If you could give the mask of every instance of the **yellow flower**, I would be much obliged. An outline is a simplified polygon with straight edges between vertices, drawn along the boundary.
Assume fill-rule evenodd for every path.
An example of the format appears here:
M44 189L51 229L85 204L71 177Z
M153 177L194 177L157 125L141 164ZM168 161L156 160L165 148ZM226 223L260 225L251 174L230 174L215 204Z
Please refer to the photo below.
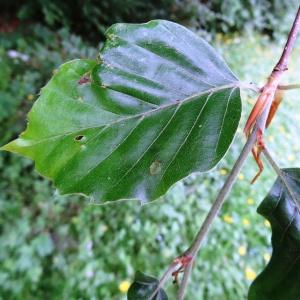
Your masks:
M256 277L256 273L252 268L248 267L245 269L245 276L247 280L251 281L255 279Z
M247 250L245 246L241 246L238 248L238 252L240 256L245 256L247 252Z
M30 94L27 96L27 100L32 101L34 99L34 95Z
M291 154L292 155L289 155L287 159L289 160L287 161L294 161L296 159L295 156Z
M280 127L278 128L281 134L282 132L283 134L286 133L286 129L282 126L278 126Z
M245 177L243 173L240 173L238 176L239 181L240 180L244 180Z
M224 37L224 42L225 44L229 44L232 43L233 39L229 37Z
M219 33L216 34L216 39L219 41L221 41L223 37L223 35Z
M225 175L229 172L225 169L223 168L219 171L221 175Z
M265 253L263 256L264 259L267 264L271 258L271 255L269 253Z
M233 223L233 218L229 215L225 215L224 214L223 219L226 223L231 224Z
M121 293L127 293L128 290L131 284L131 282L127 280L122 281L119 285L119 289Z
M265 226L269 228L271 227L271 225L269 221L267 220L265 220L264 223Z
M254 199L252 198L248 198L247 201L248 206L249 205L253 205L254 203Z
M249 104L254 105L256 101L257 100L255 100L251 98L249 98L248 101Z
M250 224L250 223L249 219L245 218L244 217L242 221L244 226L249 226Z
M104 224L102 224L102 226L101 224L99 228L102 233L104 233L108 230L108 226Z

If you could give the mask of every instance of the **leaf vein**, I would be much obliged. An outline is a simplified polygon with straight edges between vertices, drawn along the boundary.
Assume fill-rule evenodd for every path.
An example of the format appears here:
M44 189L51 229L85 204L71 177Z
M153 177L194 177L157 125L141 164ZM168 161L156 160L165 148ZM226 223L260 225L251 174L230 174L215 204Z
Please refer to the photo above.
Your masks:
M232 95L236 88L233 88L230 93L229 98L228 96L226 108L223 116L221 125L220 130L218 137L217 144L215 148L215 153L216 153L219 146L219 144L222 133L224 126L224 124L227 113L228 108Z
M168 120L165 125L162 129L157 136L146 149L139 158L126 172L117 183L112 186L113 187L114 187L118 186L121 182L135 167L145 155L158 139L163 133L174 118L179 109L181 105L178 105L171 117Z
M134 115L123 117L105 125L106 124L101 124L89 127L84 127L76 129L75 128L75 132L69 132L56 135L47 137L43 139L41 139L37 142L29 145L32 146L45 142L49 140L73 134L74 133L89 129L98 128L100 128L106 126L111 126L120 122L144 116L150 115L158 111L159 111L178 105L182 103L186 103L190 101L192 101L203 95L211 93L212 94L216 92L230 88L240 87L239 86L239 82L234 82L236 83L221 86L214 88L209 89L203 92L196 93L180 101L160 106L159 107L149 111L144 112Z
M179 152L186 142L188 138L192 132L196 124L208 102L212 94L211 92L206 98L205 102L203 106L200 110L199 113L196 118L192 126L187 135L180 146L178 148L174 155L171 159L169 163L164 171L161 178L162 181L168 169L177 156Z

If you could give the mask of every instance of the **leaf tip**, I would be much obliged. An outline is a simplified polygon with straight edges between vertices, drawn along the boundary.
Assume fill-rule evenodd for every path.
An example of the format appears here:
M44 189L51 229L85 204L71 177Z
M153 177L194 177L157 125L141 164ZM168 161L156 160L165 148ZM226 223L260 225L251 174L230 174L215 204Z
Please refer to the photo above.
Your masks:
M14 151L14 147L13 145L14 141L11 142L0 147L0 151L3 151L14 152L13 149Z

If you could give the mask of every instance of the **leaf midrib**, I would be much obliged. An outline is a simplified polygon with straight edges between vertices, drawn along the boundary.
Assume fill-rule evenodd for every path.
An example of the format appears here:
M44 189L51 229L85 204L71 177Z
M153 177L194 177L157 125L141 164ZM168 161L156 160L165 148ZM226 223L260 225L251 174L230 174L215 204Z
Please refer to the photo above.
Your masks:
M240 87L240 81L233 82L235 83L220 86L206 90L206 91L194 94L180 101L172 102L172 103L160 106L152 110L133 115L127 117L121 118L113 122L109 123L105 125L100 125L88 127L78 128L78 130L61 134L56 135L44 138L35 143L31 143L30 145L24 147L29 147L44 143L44 142L65 136L66 136L81 132L81 131L86 130L98 128L105 127L105 128L110 127L118 123L132 119L146 116L150 115L162 110L189 102L195 100L195 98L197 98L207 94L211 94L224 90L231 88L235 88Z
M165 130L171 121L174 117L180 106L182 105L183 101L182 101L176 109L170 118L154 140L151 143L138 159L136 161L125 173L117 182L112 185L111 189L112 189L119 185L126 177L137 165L140 161L145 155L152 146ZM165 175L167 170L170 166L185 143L193 130L197 121L201 115L208 101L213 94L213 92L209 92L207 96L204 105L197 116L195 121L194 121L192 126L188 133L183 142L176 151L175 155L172 157L163 173L162 174L160 180L162 180L163 179ZM88 171L88 174L92 172L95 168L99 167L104 161L114 153L116 149L122 145L127 138L131 135L132 131L131 131L122 142L122 143L118 145L115 149L113 149L110 153L105 159L101 161L95 166ZM235 89L234 87L233 89L230 94L230 95L227 99L227 106L230 101L230 100L232 93ZM223 127L223 123L222 121L221 127ZM227 110L226 110L224 114L226 114Z

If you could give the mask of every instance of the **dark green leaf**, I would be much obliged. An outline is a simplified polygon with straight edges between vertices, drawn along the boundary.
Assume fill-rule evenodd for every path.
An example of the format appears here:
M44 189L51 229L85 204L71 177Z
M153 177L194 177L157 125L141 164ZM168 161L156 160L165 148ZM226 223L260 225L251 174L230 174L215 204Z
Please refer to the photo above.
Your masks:
M153 21L141 25L118 24L111 27L107 33L107 40L100 54L100 62L85 60L76 60L63 65L44 89L29 115L28 129L16 140L7 145L3 149L22 154L35 160L37 170L45 176L51 178L62 193L82 193L100 201L111 201L121 199L139 199L144 202L155 199L164 194L173 183L196 171L206 171L214 167L224 155L231 143L237 128L241 113L241 103L239 89L239 82L213 48L194 34L180 25L166 21Z
M273 253L270 261L264 270L251 285L249 293L249 300L300 300L300 209L300 169L283 169L282 172L285 179L285 184L281 179L277 179L270 192L258 208L258 212L271 222L272 230L272 239Z
M158 285L158 281L157 279L142 273L138 271L135 276L135 279L128 291L127 298L129 300L147 300L155 290L156 289ZM163 289L159 289L158 293L156 295L153 299L154 300L168 300L168 298L166 294Z

